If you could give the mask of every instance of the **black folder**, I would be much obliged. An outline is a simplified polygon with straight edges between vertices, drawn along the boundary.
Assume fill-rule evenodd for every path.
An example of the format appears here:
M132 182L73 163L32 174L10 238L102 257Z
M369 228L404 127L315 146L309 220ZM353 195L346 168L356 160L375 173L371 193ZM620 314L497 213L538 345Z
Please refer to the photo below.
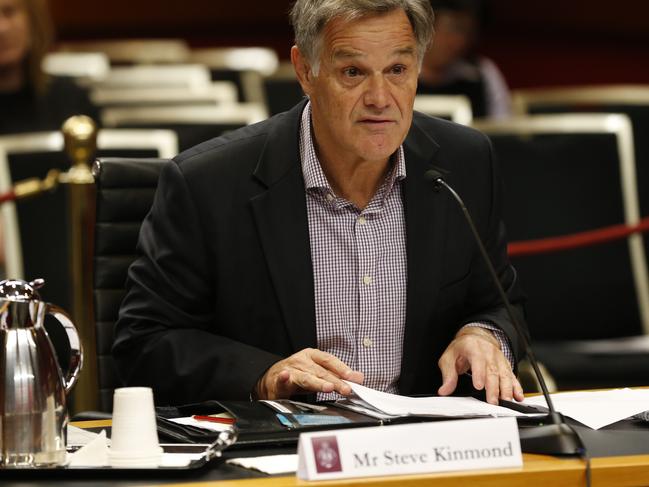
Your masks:
M378 426L384 423L383 420L353 411L337 407L332 403L309 404L290 400L282 400L269 402L261 401L210 401L171 407L156 407L158 432L161 438L180 443L210 443L215 440L219 433L194 426L178 424L170 419L198 415L210 415L227 412L235 419L234 427L239 435L234 447L261 446L265 445L274 446L295 444L300 433L304 432L366 426Z

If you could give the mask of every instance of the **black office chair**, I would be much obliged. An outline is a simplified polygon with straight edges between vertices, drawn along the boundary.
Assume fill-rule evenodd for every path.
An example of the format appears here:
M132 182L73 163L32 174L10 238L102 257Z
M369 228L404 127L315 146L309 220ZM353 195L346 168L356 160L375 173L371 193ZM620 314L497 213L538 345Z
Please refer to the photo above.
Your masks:
M42 298L68 310L72 309L72 298L69 267L70 229L65 187L59 187L57 191L3 206L3 226L5 233L6 277L31 280L38 277L45 278L45 285L40 291ZM59 132L41 132L0 136L0 192L8 191L11 185L17 181L35 177L43 178L51 168L66 171L70 166L68 156L64 153L63 138ZM177 136L171 131L153 130L129 130L101 129L98 135L98 157L172 157L178 153Z
M117 319L120 305L125 293L124 286L129 266L136 259L136 246L141 223L151 208L161 169L169 161L166 159L100 158L95 163L93 170L97 187L97 208L95 229L94 276L94 292L99 392L99 410L107 412L112 411L113 390L121 385L117 375L111 352L114 325Z
M305 95L297 79L293 65L289 62L281 62L273 73L264 75L261 81L263 88L264 101L271 116L289 110L304 99Z
M649 368L647 353L633 354L622 351L618 341L642 336L649 322L649 293L645 252L641 235L634 236L600 245L582 247L563 251L511 257L528 298L528 321L537 357L545 363L560 389L638 385L645 383ZM502 168L506 188L504 216L510 242L563 236L623 223L633 225L640 219L629 120L623 115L583 115L524 116L507 122L476 124L490 136Z
M649 130L649 85L602 85L600 86L591 86L555 87L517 90L513 92L514 107L518 113L525 114L601 113L601 112L625 114L629 117L633 131L633 143L635 152L638 192L641 214L645 216L649 216L649 138L647 134ZM645 239L645 252L649 253L649 239Z

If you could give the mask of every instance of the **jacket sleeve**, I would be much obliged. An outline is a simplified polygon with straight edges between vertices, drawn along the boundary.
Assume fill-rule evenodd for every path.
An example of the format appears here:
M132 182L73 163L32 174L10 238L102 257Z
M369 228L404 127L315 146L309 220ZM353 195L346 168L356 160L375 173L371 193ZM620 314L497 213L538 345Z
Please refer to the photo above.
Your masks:
M138 245L139 256L129 269L124 298L116 325L113 352L119 375L125 384L131 386L139 385L153 387L157 405L193 402L214 398L247 399L262 373L281 357L219 334L218 318L216 312L215 271L195 201L179 165L172 161L162 172L152 208L141 227Z

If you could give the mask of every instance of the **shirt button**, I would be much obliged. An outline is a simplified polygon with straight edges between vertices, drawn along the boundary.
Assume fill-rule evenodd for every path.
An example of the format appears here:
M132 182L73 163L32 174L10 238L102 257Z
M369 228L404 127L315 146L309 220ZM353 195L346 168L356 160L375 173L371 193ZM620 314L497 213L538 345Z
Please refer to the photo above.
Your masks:
M373 343L372 339L368 337L365 337L362 342L363 346L367 348L372 347Z
M358 223L362 225L366 224L366 218L363 216L359 216L358 221Z
M370 285L372 282L372 277L368 275L365 275L363 278L363 283L366 285Z
M329 201L330 202L334 200L334 195L331 193L327 193L326 197L327 201Z

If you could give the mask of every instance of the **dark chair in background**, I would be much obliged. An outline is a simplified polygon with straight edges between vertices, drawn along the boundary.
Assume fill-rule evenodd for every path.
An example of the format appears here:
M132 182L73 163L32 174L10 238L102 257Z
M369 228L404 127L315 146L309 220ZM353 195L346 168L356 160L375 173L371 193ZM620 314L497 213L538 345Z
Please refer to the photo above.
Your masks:
M55 303L73 314L73 288L70 264L71 253L71 229L66 186L61 186L56 192L42 194L35 198L6 203L2 207L2 221L4 233L6 277L31 280L38 277L45 278L45 286L38 291L44 300ZM71 165L63 149L63 135L59 132L42 132L44 133L20 134L0 137L0 193L8 191L13 182L35 177L42 178L51 169L66 171ZM177 153L177 138L174 132L161 130L125 130L103 129L98 132L98 154L103 156L172 157ZM50 316L45 318L45 325L58 356L61 367L67 370L69 355L68 341L63 331ZM93 360L92 351L89 346L86 351L86 359Z
M633 145L635 153L639 203L641 215L649 217L649 136L649 85L602 85L600 86L583 86L559 87L517 90L513 92L513 106L517 113L524 114L591 113L596 112L621 113L627 115L630 119L633 131ZM649 239L645 239L645 252L649 253Z
M615 344L630 337L643 337L649 329L649 292L645 251L641 234L600 245L512 258L528 297L528 321L536 354L554 377L560 389L638 385L645 383L649 368L649 351L628 353ZM630 121L623 115L583 115L524 116L505 122L484 122L474 124L490 136L500 163L505 183L504 217L510 242L568 235L618 224L634 225L640 221Z
M94 280L94 301L97 347L97 363L99 390L99 406L101 411L110 412L112 408L113 390L120 385L111 354L114 325L117 319L120 304L125 294L124 286L129 265L136 259L136 247L140 226L152 204L161 169L169 161L165 159L99 158L93 167L97 189L97 210L95 228Z
M31 280L37 277L45 278L45 285L40 291L43 298L66 309L71 310L69 266L69 229L67 204L65 187L59 187L56 192L41 195L36 198L3 205L2 212L5 237L6 277ZM66 170L71 166L63 148L63 136L58 132L35 133L0 136L0 192L8 191L14 181L35 177L43 178L50 169ZM172 131L158 130L129 130L101 129L98 134L98 156L160 157L169 158L178 153L178 137Z
M293 65L289 62L280 64L275 72L263 77L263 87L266 105L271 116L288 110L301 101L305 96L299 83L297 80Z

